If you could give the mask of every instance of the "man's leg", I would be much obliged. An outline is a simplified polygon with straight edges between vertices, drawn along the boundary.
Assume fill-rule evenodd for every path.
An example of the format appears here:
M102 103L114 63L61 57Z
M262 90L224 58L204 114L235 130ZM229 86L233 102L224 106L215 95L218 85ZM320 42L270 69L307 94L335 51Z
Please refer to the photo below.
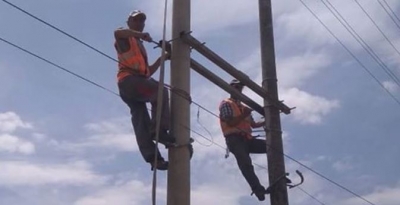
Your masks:
M169 93L167 89L167 88L164 87L163 90L162 106L161 119L160 128L166 130L170 130L170 116L169 97ZM157 99L158 98L151 100L152 110L153 111L154 109L154 113L152 112L152 119L154 122L155 124L156 117L157 103L158 105ZM157 85L158 87L158 82L154 81ZM156 95L158 95L158 89L156 92Z
M135 99L142 102L151 102L152 108L151 110L152 114L151 124L150 128L151 132L151 135L154 140L156 132L156 117L157 105L158 87L159 83L150 77L149 79L140 77L133 76L132 85L130 86L134 87L136 92L132 93L132 96L135 96ZM161 117L160 128L159 142L167 146L172 144L176 142L175 138L169 134L170 124L170 116L169 99L169 95L168 91L164 86L163 90L162 109ZM188 144L189 151L191 157L193 154L193 146Z
M267 152L267 150L266 141L261 139L256 139L254 138L249 141L249 145L250 153L262 154Z
M158 104L157 100L158 96L158 90L159 82L151 78L147 79L148 78L141 78L139 77L135 79L135 86L138 91L137 95L137 99L140 101L145 102L150 102L152 106L151 112L152 114L151 119L152 117L152 123L155 128L156 118L157 104ZM167 130L171 129L170 128L170 116L169 99L169 95L168 91L164 86L163 91L162 107L161 118L161 124L160 128Z
M129 102L129 106L131 110L131 119L134 130L136 136L136 140L138 144L140 152L141 152L146 162L152 163L154 161L155 153L155 145L151 138L149 130L150 130L150 119L145 103L139 102ZM157 159L164 160L161 155L157 149Z
M150 117L148 112L146 106L145 102L138 102L135 98L130 97L135 95L135 90L133 90L132 81L128 78L119 83L120 94L122 99L130 108L131 116L132 123L136 137L137 144L142 155L146 162L153 164L155 156L159 162L157 165L157 169L166 170L168 166L168 162L165 162L157 147L157 155L155 152L156 148L154 143L152 140L150 130Z
M227 139L226 137L228 147L235 157L237 161L237 163L244 177L257 197L261 201L265 199L265 188L261 185L259 180L254 171L254 168L252 164L252 161L249 155L249 145L247 141L244 137L235 135L231 136L227 136Z

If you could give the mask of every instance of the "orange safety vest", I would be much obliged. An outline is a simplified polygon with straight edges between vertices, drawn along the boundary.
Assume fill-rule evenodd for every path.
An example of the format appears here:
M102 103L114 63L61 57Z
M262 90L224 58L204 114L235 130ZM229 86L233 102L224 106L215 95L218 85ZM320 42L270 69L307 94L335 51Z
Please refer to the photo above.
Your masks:
M115 42L115 47L117 51L118 57L118 64L119 70L117 75L118 81L125 77L129 75L138 75L148 77L150 73L148 67L147 62L145 59L144 55L141 50L138 40L133 37L129 38L128 37L129 45L129 50L127 51L122 53L121 49L119 47L117 42Z
M227 123L220 119L220 125L224 136L227 136L231 134L237 133L249 139L253 136L251 136L252 131L251 124L251 116L249 116L235 126L233 127L229 126ZM227 99L222 101L219 107L220 109L223 103L229 103L233 111L233 117L237 117L241 115L243 112L244 106L235 102L231 99Z

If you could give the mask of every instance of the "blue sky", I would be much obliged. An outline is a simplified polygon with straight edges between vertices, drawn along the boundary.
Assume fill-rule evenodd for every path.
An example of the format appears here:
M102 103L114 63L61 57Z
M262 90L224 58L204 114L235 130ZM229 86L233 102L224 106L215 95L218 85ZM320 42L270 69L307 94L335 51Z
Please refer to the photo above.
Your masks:
M151 171L139 154L130 122L128 109L119 98L55 68L0 41L0 204L60 205L151 204ZM285 150L289 155L376 204L399 205L400 183L398 176L399 136L400 107L343 48L308 11L298 0L273 1L275 40L280 97L288 106L297 107L289 116L282 116ZM113 29L125 25L127 14L134 9L142 9L148 16L146 31L156 39L161 39L164 1L61 1L41 0L33 1L11 0L17 5L84 41L111 56L115 56L113 34ZM192 34L255 81L261 83L257 1L246 2L238 0L224 1L192 1ZM0 1L0 37L12 42L94 81L116 92L116 63L46 26ZM193 134L195 140L195 154L191 164L192 204L246 205L259 203L256 198L250 196L250 190L239 171L233 157L224 160L224 150L217 146L206 146L209 142ZM354 1L330 0L337 9L394 73L400 77L400 56L374 26ZM307 4L393 95L400 100L400 89L318 0L305 0ZM326 204L360 205L368 204L328 182L292 161L285 159L287 171L294 174L295 169L303 170L306 180L302 188ZM193 99L216 114L219 103L227 94L194 72L191 76L191 94ZM399 29L376 0L358 0L398 50L400 49ZM196 122L197 107L193 104L191 128L224 146L217 118L200 110L200 122L211 132L211 136ZM319 204L297 189L289 190L290 204ZM191 56L227 81L232 78L194 51ZM158 204L166 203L166 171L159 175ZM267 167L266 155L252 156L256 163ZM268 184L266 170L255 168L263 184ZM400 11L400 1L386 0L397 15ZM152 62L159 54L159 50L153 50L153 45L146 44ZM170 0L167 37L171 35L171 4ZM246 88L244 92L260 103L263 101ZM167 82L169 82L169 64L167 63Z

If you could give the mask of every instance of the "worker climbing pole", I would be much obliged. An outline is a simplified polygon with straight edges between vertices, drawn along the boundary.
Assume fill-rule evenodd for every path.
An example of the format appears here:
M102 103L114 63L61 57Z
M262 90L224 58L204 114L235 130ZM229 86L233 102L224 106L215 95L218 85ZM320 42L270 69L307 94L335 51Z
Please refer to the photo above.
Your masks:
M263 126L265 122L255 122L251 115L252 110L248 107L243 105L238 99L233 96L222 101L219 107L220 115L220 123L222 131L226 141L227 146L230 152L232 152L235 157L242 174L250 186L253 192L260 201L265 201L266 188L261 185L260 181L254 172L254 168L250 157L250 153L256 153L261 154L267 152L266 145L266 141L252 137L252 128L258 128ZM235 79L230 82L230 84L233 88L240 92L244 89L244 84Z
M157 170L167 170L169 167L169 162L165 161L158 149L158 142L163 143L168 148L180 148L175 137L170 134L170 122L169 99L167 90L164 84L164 61L170 59L170 52L166 52L165 30L165 20L164 24L163 41L160 41L162 49L161 57L158 58L154 64L149 65L146 51L141 41L153 42L149 33L143 32L146 18L146 14L139 10L135 10L129 14L127 23L128 29L122 28L115 30L115 46L118 56L118 64L119 70L117 76L118 82L118 86L122 100L127 104L130 109L132 117L132 122L140 152L145 160L150 164L153 171L153 182L152 203L156 204L156 194ZM155 73L161 65L160 78L159 83L150 76ZM152 117L151 120L146 105L149 101L152 106ZM189 147L188 156L192 156L193 150L191 146L188 142L186 147Z
M157 104L162 104L160 137L164 143L174 143L174 139L168 134L169 126L169 119L168 92L164 87L162 101L157 101L157 96L159 92L159 83L150 77L160 66L161 58L168 59L170 54L164 52L161 57L153 64L149 66L146 52L141 40L148 41L152 41L150 34L143 32L146 15L138 10L134 10L128 17L127 23L129 28L122 28L115 30L114 34L116 39L115 46L118 56L118 64L119 70L117 75L118 81L118 86L122 100L127 104L130 109L132 117L132 123L141 154L145 160L151 165L151 169L168 170L168 164L158 151L154 153L156 147L153 140L156 136L156 108ZM151 120L146 106L147 101L152 104L152 118Z
M257 128L264 127L265 121L255 122L251 114L252 109L242 104L242 102L235 96L231 95L229 98L222 101L219 107L220 114L219 115L221 128L227 144L227 152L226 157L228 157L229 152L233 153L242 174L250 186L252 191L251 195L255 195L260 201L265 201L265 195L270 193L275 190L276 185L282 181L288 186L295 187L301 184L304 180L301 172L297 171L301 179L300 183L293 185L291 180L286 177L290 174L285 173L279 177L266 188L263 186L255 173L250 154L264 154L268 152L274 152L275 150L270 147L266 140L260 139L252 135L252 129ZM244 87L244 84L235 79L230 82L230 86L237 90L240 93Z

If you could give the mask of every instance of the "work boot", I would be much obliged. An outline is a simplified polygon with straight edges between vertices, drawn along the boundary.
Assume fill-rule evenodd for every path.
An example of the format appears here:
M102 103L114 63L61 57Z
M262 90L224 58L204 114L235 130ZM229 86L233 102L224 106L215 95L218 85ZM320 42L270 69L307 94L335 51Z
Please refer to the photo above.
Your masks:
M167 147L172 146L175 144L175 138L170 135L167 130L163 129L161 129L159 134L159 138L158 142L162 144L167 148ZM156 136L156 132L155 131L151 133L152 139L155 140Z
M263 186L261 186L259 187L254 190L253 191L251 195L255 194L259 201L264 201L265 199L266 190L265 189Z
M165 147L166 148L175 147L180 146L176 143L176 139L172 136L170 135L168 131L164 129L165 130L160 130L159 137L159 143L163 144ZM155 132L151 132L152 139L155 140L156 134ZM194 139L192 138L190 138L189 142L190 144L194 142ZM192 147L188 149L190 150L191 153L191 157L193 153L193 147Z
M163 171L168 169L168 165L169 165L168 161L166 161L159 159L157 162L157 166L156 168L159 170L163 170ZM151 165L151 171L155 170L154 169L154 165L155 166L154 161L148 163L152 164Z
M183 145L179 145L176 143L168 144L164 144L167 149L169 148L180 147L187 146L187 147L189 151L190 159L192 158L194 151L192 143L195 141L193 140L195 139L191 138L190 137L189 144Z

